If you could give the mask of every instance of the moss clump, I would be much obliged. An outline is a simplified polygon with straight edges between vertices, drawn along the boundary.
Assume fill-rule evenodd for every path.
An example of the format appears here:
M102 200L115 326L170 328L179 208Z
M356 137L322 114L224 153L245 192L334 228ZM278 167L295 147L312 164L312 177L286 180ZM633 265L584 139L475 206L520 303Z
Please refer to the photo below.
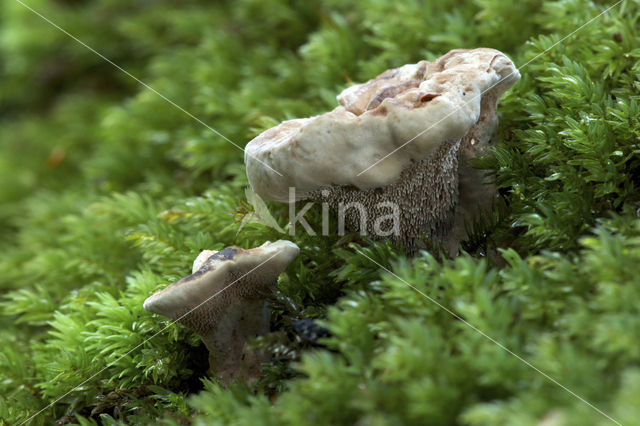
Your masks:
M281 279L273 301L272 334L254 342L274 354L263 379L251 388L239 385L224 388L205 378L207 352L196 336L184 328L165 321L142 310L142 301L156 289L183 276L199 250L235 245L248 247L281 237L277 231L255 223L243 226L245 177L242 152L13 1L0 3L0 290L0 417L5 424L17 424L55 401L31 422L127 423L262 424L540 424L607 424L611 421L406 285L405 280L621 423L632 424L640 417L637 395L640 390L640 275L640 168L638 92L640 44L638 5L627 0L522 69L523 78L501 101L501 132L495 158L480 160L476 166L496 171L504 201L495 214L474 225L475 233L460 259L437 261L426 252L408 261L396 247L362 240L358 235L323 237L299 233L293 239L303 251ZM495 0L422 2L253 0L217 2L34 1L28 4L238 144L284 119L314 115L335 105L333 96L351 81L363 81L388 68L437 56L453 48L485 46L502 50L521 65L609 6L584 0L506 2ZM299 318L317 319L332 332L324 347L313 347L295 334L292 324ZM287 206L269 205L280 226L286 227ZM305 217L317 229L321 227L319 208Z

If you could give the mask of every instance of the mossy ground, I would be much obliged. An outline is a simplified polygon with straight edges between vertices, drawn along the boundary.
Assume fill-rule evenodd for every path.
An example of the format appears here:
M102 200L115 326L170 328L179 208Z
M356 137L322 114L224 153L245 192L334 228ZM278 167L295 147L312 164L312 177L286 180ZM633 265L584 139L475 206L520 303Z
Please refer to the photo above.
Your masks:
M251 388L241 385L224 388L205 378L207 351L192 332L176 324L149 340L169 322L142 309L142 301L157 289L185 275L200 248L217 249L233 244L248 248L282 236L259 224L240 225L247 208L242 152L16 2L9 0L0 3L0 272L0 419L14 425L61 397L30 424L51 424L56 420L86 424L278 424L361 424L568 425L612 424L609 419L420 294L424 293L622 424L638 424L640 417L640 122L639 4L627 0L522 69L522 80L500 101L501 131L495 157L479 161L477 166L496 172L504 203L480 225L459 259L438 261L427 252L408 260L397 248L351 236L311 237L301 232L292 238L303 251L281 279L273 301L272 334L254 342L274 354L262 380ZM32 0L27 4L240 145L281 120L317 114L335 106L334 96L351 81L363 81L390 67L437 57L452 48L486 46L504 51L520 66L614 3L580 0L506 2L501 0L435 1L236 0L227 2ZM314 348L294 337L290 321L304 317L316 319L332 331L325 348ZM285 205L269 204L282 227L288 219Z

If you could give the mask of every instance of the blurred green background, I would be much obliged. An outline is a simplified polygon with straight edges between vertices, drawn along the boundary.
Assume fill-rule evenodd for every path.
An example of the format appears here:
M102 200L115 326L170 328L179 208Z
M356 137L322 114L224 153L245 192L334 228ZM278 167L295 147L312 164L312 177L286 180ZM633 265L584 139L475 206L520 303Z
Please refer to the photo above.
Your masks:
M272 301L272 333L253 343L273 354L259 383L225 388L206 376L206 350L193 332L175 325L148 341L169 322L142 309L142 301L157 289L185 275L200 249L218 249L233 244L248 248L283 236L257 223L238 229L247 210L243 152L14 0L0 3L0 414L3 424L18 424L47 406L30 424L192 424L541 425L637 424L640 417L640 224L639 71L638 2L626 0L521 70L522 80L502 99L500 140L494 157L478 160L478 166L496 174L503 198L499 209L479 223L461 258L436 260L426 252L409 260L394 246L357 237L292 237L303 251L281 279ZM29 0L24 3L241 146L260 132L286 119L314 115L335 107L335 96L351 82L364 81L391 67L437 57L453 48L490 47L504 51L519 67L615 3L579 0L505 2L501 0L419 1L252 0L218 1ZM361 250L607 414L602 414L448 314L357 252ZM323 348L312 348L293 334L290 319L315 318L333 332ZM288 221L286 205L269 204L281 227Z

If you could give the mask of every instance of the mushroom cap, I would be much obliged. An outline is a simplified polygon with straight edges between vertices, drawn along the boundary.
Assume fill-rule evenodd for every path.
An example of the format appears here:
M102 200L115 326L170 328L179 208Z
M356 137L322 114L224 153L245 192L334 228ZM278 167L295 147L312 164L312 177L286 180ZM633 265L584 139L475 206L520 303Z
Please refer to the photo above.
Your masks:
M520 75L512 62L502 53L493 49L480 48L471 50L458 49L450 52L431 63L424 61L389 70L366 83L353 86L343 91L337 98L340 105L330 112L309 118L289 120L258 135L245 147L245 159L247 174L253 190L262 198L289 203L289 187L296 187L296 200L305 199L311 192L331 186L353 186L361 190L385 186L397 180L404 169L412 163L428 158L440 145L460 140L478 120L481 109L481 98L489 92L496 99L519 79ZM395 152L363 173L369 167L392 152Z
M218 293L226 289L225 293L236 293L238 297L244 297L251 298L253 290L257 294L264 294L262 286L269 286L276 283L278 277L297 256L299 252L298 246L290 241L280 240L272 243L267 242L258 247L246 250L233 246L217 251L206 250L200 253L193 265L193 274L170 285L146 299L143 305L145 310L166 316L176 320ZM229 300L228 294L220 299Z

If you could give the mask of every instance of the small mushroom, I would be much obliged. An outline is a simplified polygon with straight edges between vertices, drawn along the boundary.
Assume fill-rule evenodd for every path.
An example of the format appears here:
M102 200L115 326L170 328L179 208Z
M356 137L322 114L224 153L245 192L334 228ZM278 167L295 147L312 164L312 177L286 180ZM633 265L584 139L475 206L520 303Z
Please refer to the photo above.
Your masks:
M305 199L327 202L334 210L354 204L365 207L366 219L358 209L343 210L351 227L369 235L380 236L377 218L390 216L389 205L398 206L392 213L399 216L396 237L411 253L420 247L425 236L437 236L448 251L455 255L460 240L467 236L463 225L491 206L496 194L495 186L469 163L475 155L488 153L491 140L497 128L496 110L499 97L519 79L519 72L505 55L494 49L453 50L433 62L422 61L386 71L368 82L347 88L337 98L339 105L333 111L314 117L286 121L254 138L245 148L246 171L253 190L264 199L289 203ZM290 199L290 187L295 188L295 199Z
M260 371L261 355L247 346L248 340L269 331L269 313L265 300L274 290L278 277L298 255L300 249L290 241L280 240L273 243L267 242L261 246L247 250L232 246L219 251L204 250L194 261L193 274L170 285L146 299L143 306L148 311L166 316L184 325L198 333L210 352L209 362L212 372L225 384L239 379L251 382L259 377Z

